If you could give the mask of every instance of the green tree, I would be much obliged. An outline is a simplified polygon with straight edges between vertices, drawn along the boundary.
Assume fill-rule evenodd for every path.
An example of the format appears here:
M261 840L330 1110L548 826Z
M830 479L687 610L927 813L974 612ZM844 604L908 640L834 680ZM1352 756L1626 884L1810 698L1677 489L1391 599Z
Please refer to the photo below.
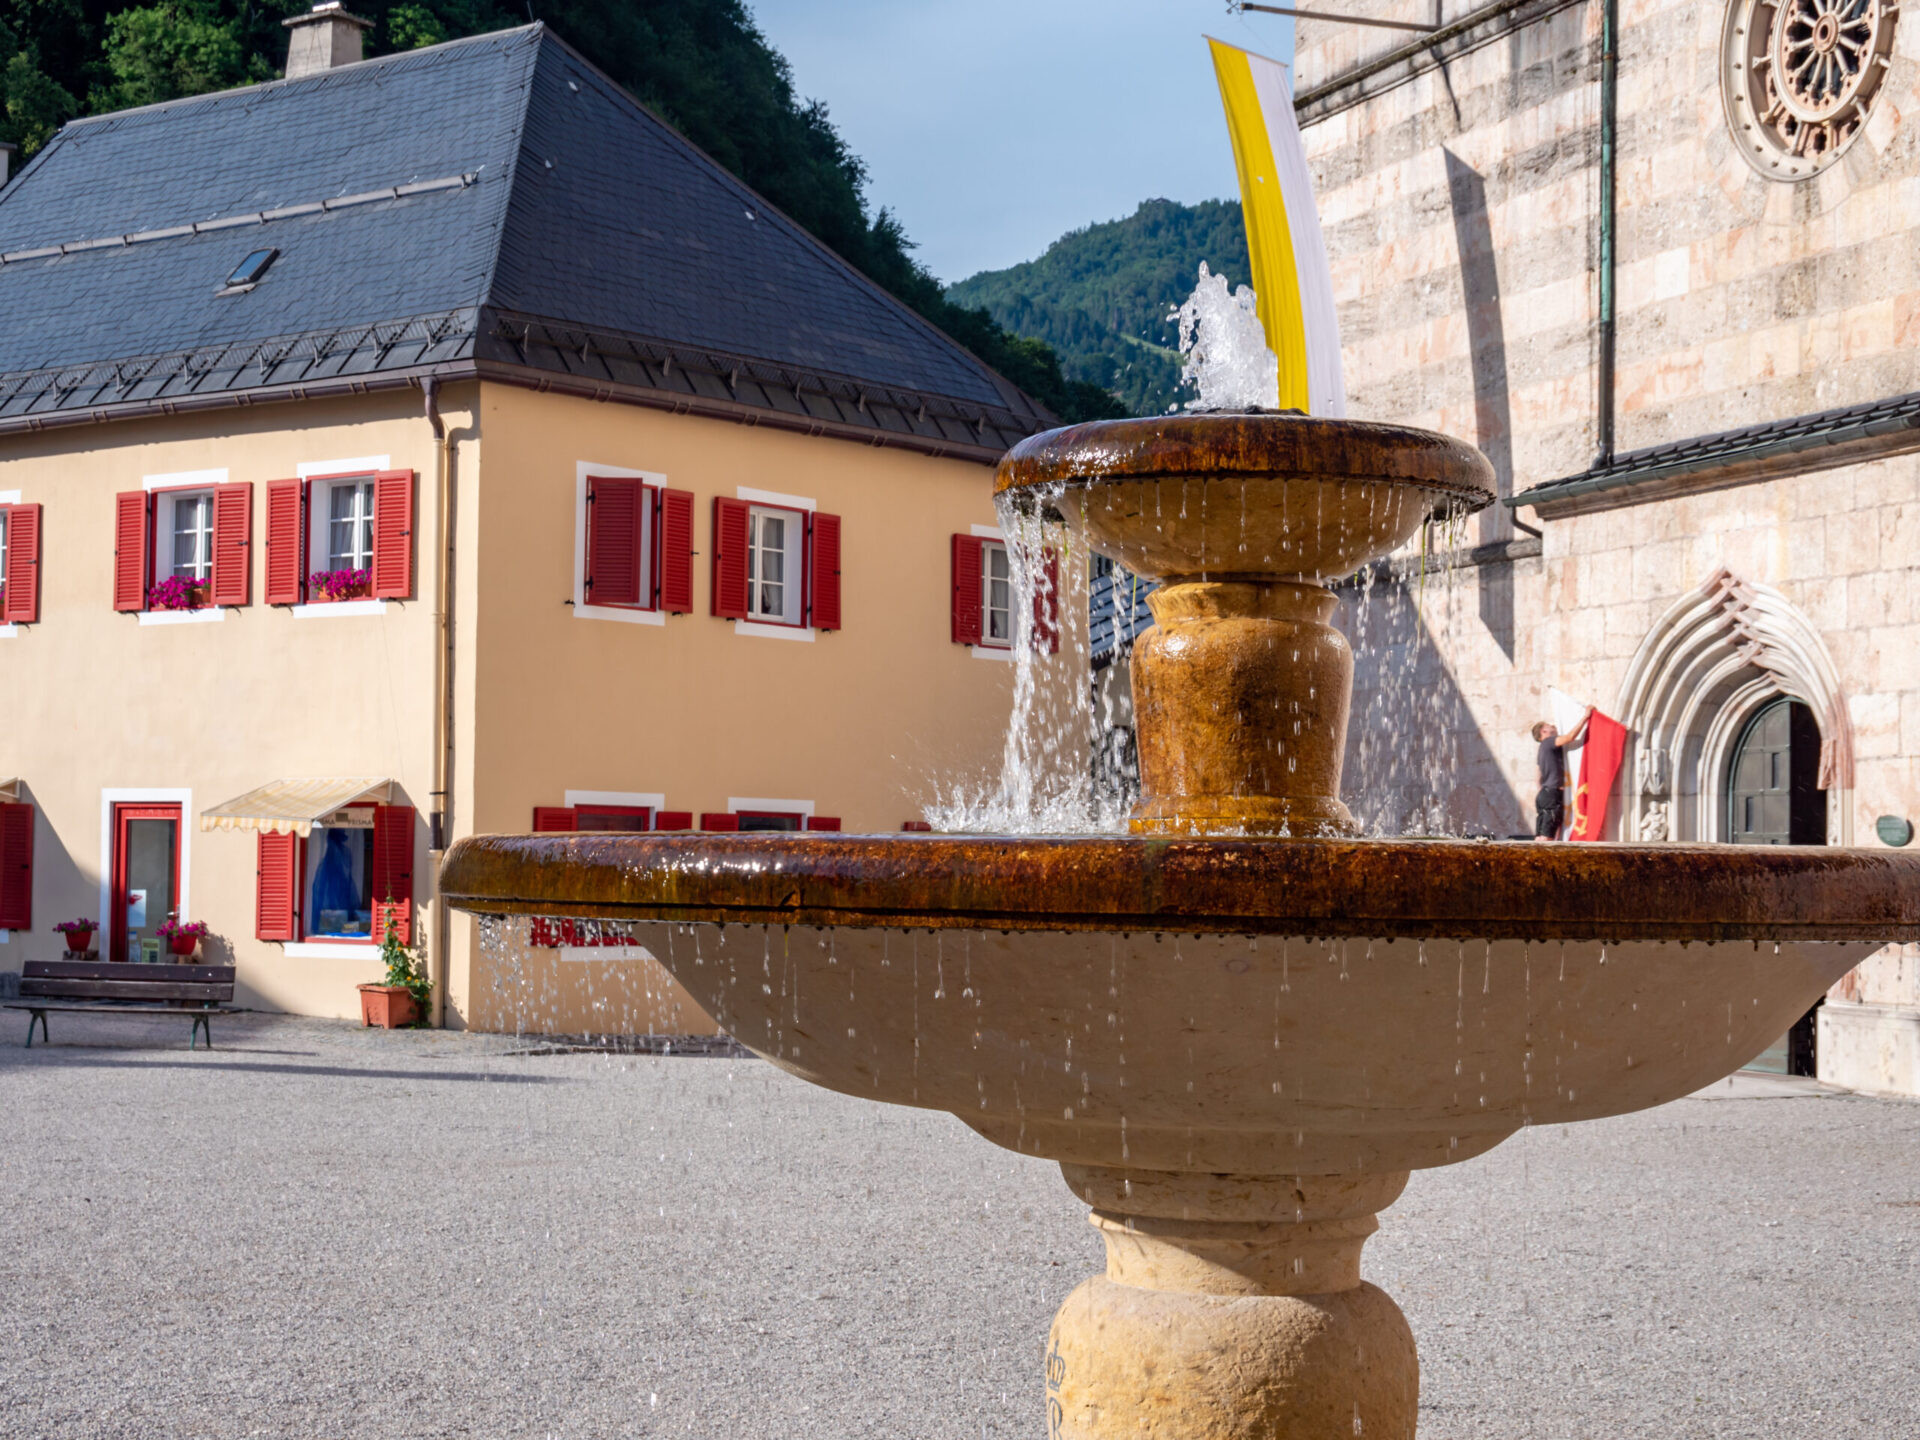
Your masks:
M164 4L129 8L106 18L104 48L110 83L90 96L90 108L96 112L144 105L270 79L275 71L263 56L248 54L242 38L241 17L221 14L211 0L171 0Z
M79 109L73 95L45 72L41 64L39 44L32 30L21 30L8 22L8 12L0 9L0 138L20 147L23 159L31 156Z
M441 43L448 38L446 27L432 11L419 4L395 5L386 15L387 50L403 51Z

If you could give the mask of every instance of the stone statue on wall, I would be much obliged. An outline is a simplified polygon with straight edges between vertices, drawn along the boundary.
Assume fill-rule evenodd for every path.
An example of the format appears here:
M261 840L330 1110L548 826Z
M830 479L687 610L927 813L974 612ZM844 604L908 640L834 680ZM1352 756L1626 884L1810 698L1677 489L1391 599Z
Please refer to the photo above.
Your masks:
M1667 750L1657 745L1644 745L1637 751L1636 766L1642 794L1650 796L1659 796L1667 794L1670 786L1668 757Z
M1671 802L1657 799L1646 806L1640 818L1639 837L1642 842L1650 843L1663 842L1671 839Z

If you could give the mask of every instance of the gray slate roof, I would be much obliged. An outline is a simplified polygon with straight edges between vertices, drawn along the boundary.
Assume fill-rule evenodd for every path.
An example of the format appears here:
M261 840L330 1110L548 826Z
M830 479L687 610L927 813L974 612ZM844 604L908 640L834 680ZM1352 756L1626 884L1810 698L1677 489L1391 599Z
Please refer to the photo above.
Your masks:
M157 404L223 404L281 393L475 375L983 457L1052 419L946 335L859 275L537 24L303 77L69 123L0 197L0 429L144 412ZM267 246L282 252L254 290L216 293L246 253Z

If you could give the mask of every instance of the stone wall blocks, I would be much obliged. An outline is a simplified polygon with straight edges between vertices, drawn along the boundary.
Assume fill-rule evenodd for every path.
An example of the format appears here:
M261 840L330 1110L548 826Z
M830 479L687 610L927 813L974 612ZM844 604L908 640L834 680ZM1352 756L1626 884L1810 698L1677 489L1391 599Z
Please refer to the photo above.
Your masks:
M1824 578L1827 573L1826 534L1829 521L1827 517L1812 516L1795 523L1784 533L1785 561L1782 580L1803 581Z
M1875 625L1868 633L1870 683L1875 691L1901 692L1903 706L1912 695L1920 694L1920 626Z
M1920 559L1920 503L1896 504L1879 513L1883 516L1880 534L1882 553L1900 559L1910 574Z
M1902 754L1909 757L1920 757L1920 691L1912 691L1901 695L1900 748ZM1920 825L1920 790L1910 789L1903 798L1904 807L1896 811Z
M1860 758L1890 757L1900 754L1901 722L1901 696L1882 693L1855 692L1849 696L1849 709L1854 729L1856 756Z

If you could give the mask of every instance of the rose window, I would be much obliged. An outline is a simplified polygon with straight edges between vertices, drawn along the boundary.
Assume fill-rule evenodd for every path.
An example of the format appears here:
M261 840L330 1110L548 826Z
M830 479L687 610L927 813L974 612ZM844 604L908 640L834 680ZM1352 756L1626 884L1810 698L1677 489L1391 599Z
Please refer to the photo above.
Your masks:
M1730 130L1746 158L1764 175L1788 181L1818 174L1840 156L1863 128L1885 76L1892 47L1896 7L1890 0L1731 0L1723 35L1722 87Z

